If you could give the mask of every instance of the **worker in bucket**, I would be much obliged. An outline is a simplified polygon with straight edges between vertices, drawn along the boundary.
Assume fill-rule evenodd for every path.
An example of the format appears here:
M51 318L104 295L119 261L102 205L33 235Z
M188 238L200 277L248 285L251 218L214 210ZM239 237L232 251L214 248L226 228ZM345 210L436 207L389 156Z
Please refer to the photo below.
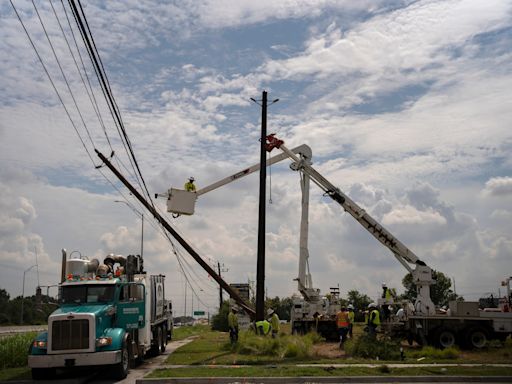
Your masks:
M237 309L234 307L232 307L231 311L228 315L228 323L230 338L231 344L237 343L238 339L238 335L239 327L238 322Z
M355 315L354 308L352 304L349 304L347 307L348 311L349 323L349 329L348 334L349 338L352 338L353 336L353 324L355 319Z
M279 332L280 328L280 320L276 312L272 309L273 308L269 309L268 314L270 316L269 319L271 326L272 338L276 338Z
M337 313L336 318L336 322L339 334L340 344L340 349L343 348L343 345L346 340L348 335L350 322L349 318L349 314L345 305L342 305L341 310Z
M189 181L185 183L184 187L186 191L192 192L196 192L196 187L194 183L195 180L194 177L191 177L187 180Z

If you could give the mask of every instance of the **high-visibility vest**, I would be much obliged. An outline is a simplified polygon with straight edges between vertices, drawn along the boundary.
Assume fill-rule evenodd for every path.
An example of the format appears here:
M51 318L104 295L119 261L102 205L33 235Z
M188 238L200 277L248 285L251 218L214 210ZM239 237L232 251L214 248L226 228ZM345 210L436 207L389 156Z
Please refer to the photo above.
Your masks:
M266 320L256 321L256 329L262 328L263 332L264 335L268 334L268 333L270 330L270 323Z
M378 310L377 309L373 309L369 314L368 324L371 325L377 326L380 325L380 314Z
M189 181L185 183L184 187L186 191L194 192L196 191L196 187L195 187L194 183Z
M339 311L341 312L338 312L336 317L337 323L337 327L340 328L344 327L348 327L350 322L348 312L344 311Z
M278 315L274 312L271 318L271 322L272 330L276 332L279 332L280 325L279 323L279 319Z
M231 328L237 328L238 326L238 320L237 315L232 312L231 311L228 315L228 326Z
M349 311L348 314L349 322L352 323L353 323L355 318L355 314L354 311Z

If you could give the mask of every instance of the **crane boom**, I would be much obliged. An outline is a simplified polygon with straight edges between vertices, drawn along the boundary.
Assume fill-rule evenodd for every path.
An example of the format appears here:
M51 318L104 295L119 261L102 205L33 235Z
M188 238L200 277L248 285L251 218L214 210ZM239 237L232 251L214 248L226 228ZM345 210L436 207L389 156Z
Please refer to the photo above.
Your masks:
M430 298L430 286L433 282L431 269L408 248L378 222L374 219L362 208L324 177L308 163L298 157L284 145L284 142L272 134L267 136L267 151L271 152L274 147L280 149L294 162L291 168L297 171L301 171L309 176L312 181L330 197L339 204L374 237L381 243L391 251L394 256L413 276L413 280L416 284L418 292L418 298L415 305L416 311L426 314L431 314L435 313L435 307ZM408 264L414 264L416 268L414 269Z

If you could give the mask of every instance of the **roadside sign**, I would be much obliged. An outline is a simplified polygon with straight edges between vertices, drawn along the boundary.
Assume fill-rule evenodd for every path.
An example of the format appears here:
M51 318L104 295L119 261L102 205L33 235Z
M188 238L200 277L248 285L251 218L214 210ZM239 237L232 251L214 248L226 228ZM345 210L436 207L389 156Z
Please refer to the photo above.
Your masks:
M194 316L203 316L205 315L205 311L195 311L193 312Z

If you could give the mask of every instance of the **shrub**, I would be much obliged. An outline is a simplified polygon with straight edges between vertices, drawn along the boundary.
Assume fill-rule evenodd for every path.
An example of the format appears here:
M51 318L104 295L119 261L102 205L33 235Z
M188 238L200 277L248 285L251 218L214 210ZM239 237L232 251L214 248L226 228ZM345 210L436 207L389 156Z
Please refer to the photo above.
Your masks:
M455 347L446 348L442 350L441 349L437 349L431 346L425 346L420 350L411 352L410 357L414 358L418 358L423 357L433 359L455 359L459 357L460 351Z
M27 365L27 360L29 348L36 335L34 332L30 332L6 337L1 340L0 345L0 368L2 369L19 367L23 367Z
M350 355L356 357L370 358L384 360L400 360L400 347L399 343L394 341L385 339L381 340L374 339L365 335L355 339L348 340L345 344L345 351Z
M286 358L295 358L299 359L311 356L312 345L321 339L318 335L309 334L305 336L301 336L295 335L291 336L287 335L281 335L277 338L273 339L268 336L259 336L250 331L241 332L238 343L231 345L227 343L224 348L243 355L272 356L279 360Z

